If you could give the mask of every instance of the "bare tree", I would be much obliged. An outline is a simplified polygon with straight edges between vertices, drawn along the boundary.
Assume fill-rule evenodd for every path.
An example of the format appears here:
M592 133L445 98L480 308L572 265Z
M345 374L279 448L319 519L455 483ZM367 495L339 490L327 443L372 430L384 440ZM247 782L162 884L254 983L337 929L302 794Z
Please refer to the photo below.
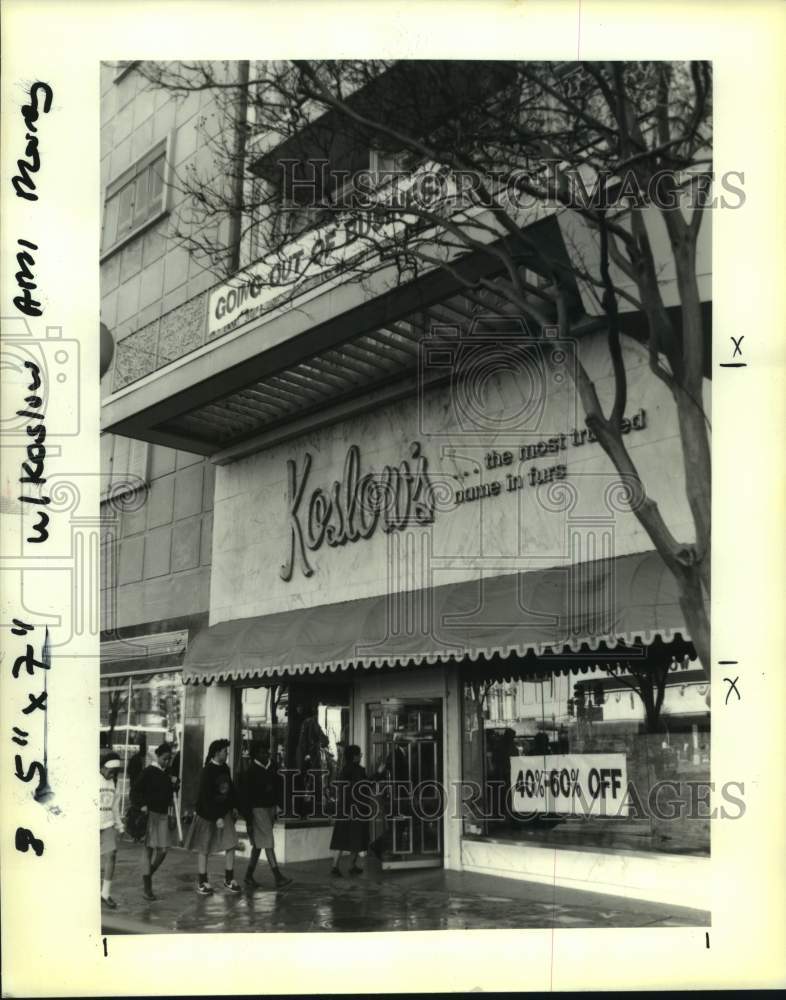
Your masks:
M632 62L628 63L414 62L365 61L306 61L258 64L144 63L139 68L151 84L179 94L209 89L215 110L204 122L204 143L213 153L210 169L185 171L175 182L183 196L177 234L222 277L237 271L241 255L284 261L295 237L318 231L337 216L354 222L354 253L335 256L332 267L359 281L393 262L402 281L434 268L447 271L459 282L471 319L478 311L524 318L531 336L556 325L561 337L578 339L592 331L605 330L614 378L614 401L605 413L592 378L579 361L575 377L587 424L630 492L630 507L677 582L681 609L706 675L710 677L710 427L702 402L703 382L710 374L708 319L700 298L696 262L697 239L711 194L712 84L710 63ZM651 371L668 389L676 406L687 497L695 530L695 542L675 537L645 486L622 431L629 391L621 339L632 335L646 346ZM658 218L666 230L679 306L666 308L660 260L654 250L653 226ZM567 254L537 236L536 221L557 216L578 236ZM310 274L326 267L323 252L308 259L288 287L293 297ZM469 252L487 257L488 273L469 278L458 264ZM633 308L646 321L636 329L626 326L622 313Z

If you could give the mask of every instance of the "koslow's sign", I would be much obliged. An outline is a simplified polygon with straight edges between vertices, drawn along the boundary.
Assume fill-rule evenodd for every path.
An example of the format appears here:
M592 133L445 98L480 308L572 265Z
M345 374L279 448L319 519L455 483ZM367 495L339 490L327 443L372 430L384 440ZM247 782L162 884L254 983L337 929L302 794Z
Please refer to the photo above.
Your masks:
M409 457L396 465L386 465L380 472L368 471L361 475L360 452L356 444L347 450L342 477L329 487L308 488L312 459L306 452L301 470L293 459L287 461L288 489L287 494L289 541L288 556L280 571L282 579L291 580L297 563L307 578L315 571L309 562L307 553L319 549L323 543L335 547L371 538L378 527L389 533L409 526L431 524L434 518L434 495L428 472L428 464L418 442L412 442Z

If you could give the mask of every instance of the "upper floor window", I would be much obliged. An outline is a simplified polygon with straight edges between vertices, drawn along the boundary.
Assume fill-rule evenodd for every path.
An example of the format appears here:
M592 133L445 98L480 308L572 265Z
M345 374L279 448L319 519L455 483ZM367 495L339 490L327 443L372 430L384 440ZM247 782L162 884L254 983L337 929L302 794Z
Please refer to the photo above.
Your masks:
M162 140L106 187L102 241L102 259L120 247L141 230L167 212L168 175L168 159L167 140Z
M345 140L342 148L337 148L332 159L322 158L282 161L278 165L281 173L271 179L278 192L278 207L273 211L272 232L274 238L296 238L311 229L330 224L341 211L369 207L378 190L383 201L388 196L383 191L395 186L398 181L409 176L418 162L414 155L402 150L393 152L361 143L351 144Z

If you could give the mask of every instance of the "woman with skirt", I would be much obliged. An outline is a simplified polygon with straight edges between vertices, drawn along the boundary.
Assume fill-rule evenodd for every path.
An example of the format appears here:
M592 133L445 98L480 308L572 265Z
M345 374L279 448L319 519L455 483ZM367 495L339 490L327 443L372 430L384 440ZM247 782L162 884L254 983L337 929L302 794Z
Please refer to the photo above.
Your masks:
M351 856L351 865L348 873L352 875L363 873L357 862L359 853L367 850L369 843L369 818L364 818L369 813L371 805L370 800L363 800L360 791L362 785L368 785L367 775L360 763L362 752L357 745L351 745L346 748L345 764L340 777L342 793L339 798L337 815L331 838L330 847L335 853L331 874L337 877L343 876L339 864L343 853L348 852Z
M207 878L208 856L213 853L226 852L224 888L228 891L239 894L241 888L234 878L234 851L239 844L233 823L237 816L235 793L227 761L229 740L214 740L210 745L202 774L194 818L186 838L185 847L198 855L198 881L196 890L199 895L212 895L213 889Z
M132 793L132 800L147 816L143 861L143 895L146 900L153 901L157 898L153 892L152 877L163 862L171 843L168 812L173 800L173 794L178 782L169 772L172 759L172 749L170 744L164 743L155 750L156 761L142 771L135 784Z

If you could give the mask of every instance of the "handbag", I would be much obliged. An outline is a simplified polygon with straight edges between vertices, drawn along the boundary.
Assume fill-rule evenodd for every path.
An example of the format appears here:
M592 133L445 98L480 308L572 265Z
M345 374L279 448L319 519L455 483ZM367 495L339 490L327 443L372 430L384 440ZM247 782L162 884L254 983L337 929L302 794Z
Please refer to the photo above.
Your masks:
M125 827L128 834L136 843L144 839L147 827L147 815L138 807L132 804L127 809L125 820Z

